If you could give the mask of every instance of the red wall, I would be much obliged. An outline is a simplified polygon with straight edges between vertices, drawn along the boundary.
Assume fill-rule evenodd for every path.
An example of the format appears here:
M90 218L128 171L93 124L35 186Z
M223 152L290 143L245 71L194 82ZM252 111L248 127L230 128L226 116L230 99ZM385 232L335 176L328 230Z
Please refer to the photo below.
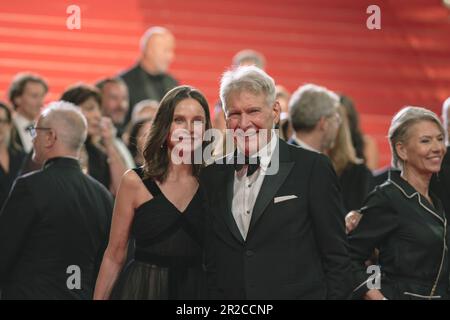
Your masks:
M78 81L93 82L107 75L113 75L133 64L138 53L138 41L143 31L150 25L163 25L172 30L177 39L177 57L170 71L183 83L194 85L203 91L211 104L216 100L220 75L228 67L235 52L245 48L251 48L263 52L268 61L267 70L278 82L292 91L305 82L320 84L353 97L362 116L363 128L377 139L382 154L381 165L388 162L389 154L385 137L392 114L406 104L425 106L438 112L443 101L450 93L450 11L441 5L441 0L338 0L249 0L245 1L225 0L130 0L126 1L63 0L29 1L17 0L0 2L0 98L5 100L8 86L14 74L20 71L30 70L45 76L51 87L48 99L57 99L67 86ZM66 7L74 3L81 7L81 30L67 30L66 25ZM375 3L381 7L381 30L368 30L366 26L366 7Z

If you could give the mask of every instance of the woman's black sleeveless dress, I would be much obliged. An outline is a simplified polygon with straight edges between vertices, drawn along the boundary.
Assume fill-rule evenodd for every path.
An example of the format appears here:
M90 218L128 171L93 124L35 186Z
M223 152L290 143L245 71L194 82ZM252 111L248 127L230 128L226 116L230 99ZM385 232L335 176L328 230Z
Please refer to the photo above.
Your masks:
M134 169L143 181L149 192L153 195L152 199L144 203L135 210L135 214L130 233L135 240L135 247L134 259L123 270L118 280L111 296L112 299L205 299L206 295L206 282L203 264L203 241L205 218L205 214L203 194L200 187L184 212L180 212L163 194L153 179L143 179L143 173L142 168Z

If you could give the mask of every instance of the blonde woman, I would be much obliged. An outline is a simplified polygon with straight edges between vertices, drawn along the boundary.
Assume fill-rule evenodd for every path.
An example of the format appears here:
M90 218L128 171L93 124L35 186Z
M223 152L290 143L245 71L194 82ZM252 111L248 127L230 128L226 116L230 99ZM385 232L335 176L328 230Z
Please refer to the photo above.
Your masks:
M389 138L392 154L392 166L400 171L392 171L388 180L371 193L361 210L362 217L357 227L349 235L349 245L355 283L354 288L354 296L372 300L393 299L449 299L449 272L448 247L450 243L447 220L441 201L430 190L430 182L432 175L439 172L446 151L444 141L445 133L438 117L432 112L423 108L413 107L406 107L394 116L389 131ZM367 273L365 262L375 249L379 249L379 270L381 274L379 285L371 286L373 283Z
M341 121L334 145L328 152L328 154L332 162L339 179L342 188L342 192L345 208L347 212L361 207L372 186L372 175L362 159L357 158L352 142L347 117L345 109L341 104L338 109Z

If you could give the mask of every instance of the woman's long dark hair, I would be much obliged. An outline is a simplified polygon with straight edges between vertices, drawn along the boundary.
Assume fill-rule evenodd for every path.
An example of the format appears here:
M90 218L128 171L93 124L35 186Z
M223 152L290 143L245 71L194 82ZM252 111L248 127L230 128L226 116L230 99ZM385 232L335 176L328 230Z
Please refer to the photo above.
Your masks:
M15 126L12 126L12 128L10 131L9 143L8 148L9 148L13 151L18 151L21 149L19 145L15 142L16 138L17 134L18 136L17 130ZM9 125L12 123L12 114L10 109L9 109L7 105L0 101L0 109L4 110L6 114L6 119Z
M364 154L364 147L365 145L362 133L359 126L359 117L353 102L350 98L342 94L340 96L340 103L345 107L347 115L351 136L352 142L356 152L356 156L361 159L366 160Z
M205 130L211 129L211 124L209 108L207 101L201 92L194 88L189 86L178 86L167 93L162 99L158 110L155 117L143 151L144 163L144 173L146 178L153 178L163 183L167 176L170 158L167 148L167 142L173 118L174 112L176 107L182 100L191 98L197 101L202 107L205 113L206 121L205 126ZM193 175L198 177L202 166L201 164L192 164Z

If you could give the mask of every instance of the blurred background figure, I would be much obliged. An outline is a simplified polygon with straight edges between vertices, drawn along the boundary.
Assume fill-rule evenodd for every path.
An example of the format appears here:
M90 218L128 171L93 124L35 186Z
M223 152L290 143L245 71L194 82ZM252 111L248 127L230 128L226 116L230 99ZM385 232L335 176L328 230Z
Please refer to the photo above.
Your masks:
M153 121L154 118L159 107L159 102L155 100L148 99L139 102L134 106L130 121L128 123L122 137L123 142L127 145L130 152L134 159L133 153L137 151L133 145L133 148L130 144L130 136L133 129L138 122L142 122L144 120L149 120Z
M450 97L444 101L442 109L442 118L445 130L446 130L446 145L449 146L450 146Z
M338 109L341 121L334 145L327 153L331 160L337 175L338 175L345 208L347 212L361 208L367 195L371 191L372 185L372 173L367 167L362 159L357 157L355 149L352 143L350 131L347 118L346 110L344 106L340 105Z
M131 118L131 122L134 123L142 119L148 119L146 118L154 119L159 107L159 102L156 100L147 99L147 100L140 101L140 102L136 104L133 110Z
M128 89L124 81L120 78L107 78L97 83L96 86L100 91L101 95L101 111L103 116L110 118L114 126L115 132L116 132L114 141L117 150L118 150L128 169L133 168L135 165L132 157L127 147L123 141L122 138L125 128L125 124L124 123L126 115L128 111L129 105Z
M280 85L276 85L276 99L279 103L281 108L280 121L279 126L280 132L280 136L283 140L287 141L291 138L293 134L293 130L289 120L289 110L288 106L290 97L290 94L287 89Z
M323 87L312 84L307 84L298 88L292 95L289 104L290 121L295 132L291 139L288 142L312 151L323 153L332 148L335 142L341 120L338 110L339 102L339 97L333 92Z
M79 107L84 116L86 117L88 126L88 135L85 144L81 151L81 164L83 169L90 175L102 184L115 195L119 185L121 177L127 168L125 163L115 145L115 140L116 136L114 126L110 118L102 117L100 108L101 102L101 95L97 88L84 84L79 84L71 87L66 90L61 97L61 100L70 102Z
M148 29L141 38L140 45L141 54L138 62L135 66L121 74L120 77L124 80L128 87L129 93L129 104L130 108L127 114L125 122L128 123L134 106L139 102L146 99L152 99L160 101L168 91L178 85L178 81L169 74L168 70L175 56L175 38L169 30L162 27L156 26Z
M344 95L340 95L340 103L345 107L349 125L353 145L355 149L357 157L363 160L367 167L371 170L375 170L379 168L379 153L378 148L376 142L373 138L368 135L364 135L360 129L358 112L357 111L352 100L348 97Z
M250 49L244 49L235 54L235 55L232 60L232 65L233 67L244 66L253 65L263 70L265 70L266 64L266 60L263 54L254 50Z
M446 135L446 154L441 165L441 169L439 173L433 177L431 185L431 190L437 194L442 201L448 218L450 218L450 97L445 100L442 109L442 119Z
M220 100L215 104L214 109L214 115L213 126L214 128L222 131L226 129L226 124L224 112L222 107L222 103Z
M133 158L135 163L138 167L143 165L144 163L143 153L144 147L145 142L150 130L153 120L152 118L145 118L137 121L131 127L128 145L129 150Z
M129 98L128 89L126 83L120 78L106 78L96 83L96 86L100 91L102 98L102 103L101 107L102 115L110 118L112 121L117 131L117 136L119 137L122 135L125 123L125 119L128 112L129 106Z
M17 174L19 175L30 172L41 168L42 163L38 163L32 159L32 139L28 131L34 124L44 104L44 100L48 90L47 84L43 78L38 75L27 73L20 73L14 78L9 90L9 98L15 112L13 114L13 131L12 136L16 145L27 154L22 166Z
M77 107L65 102L56 102L49 105L43 112L37 123L30 131L33 137L34 156L38 163L45 163L43 169L18 178L0 214L0 288L2 292L2 299L57 299L92 299L96 277L102 256L106 246L113 204L111 195L103 186L92 178L82 173L78 159L81 148L87 135L87 125L86 120Z
M7 197L15 179L17 176L22 165L26 155L15 142L12 138L12 117L11 110L4 103L0 102L0 210L3 205Z
M15 136L17 144L27 153L31 151L32 147L32 140L27 131L27 129L33 126L44 104L44 100L48 90L47 84L44 79L37 75L29 73L19 73L13 80L9 90L9 99L15 112L13 119L14 128L17 134Z

